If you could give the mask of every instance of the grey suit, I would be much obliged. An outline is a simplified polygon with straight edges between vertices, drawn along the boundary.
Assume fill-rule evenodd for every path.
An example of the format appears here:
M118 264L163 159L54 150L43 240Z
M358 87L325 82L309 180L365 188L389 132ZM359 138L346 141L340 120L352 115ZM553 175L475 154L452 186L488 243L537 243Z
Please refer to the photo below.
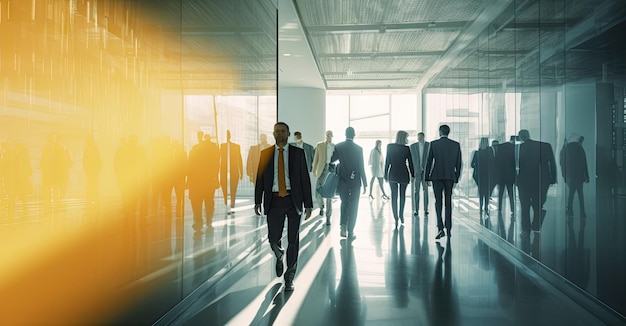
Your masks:
M415 215L417 215L419 209L420 195L420 187L423 192L424 204L423 208L425 213L428 213L428 205L429 201L428 190L428 184L426 180L424 171L426 166L426 162L428 157L428 153L430 148L430 142L424 142L424 146L422 155L419 154L419 142L414 142L410 147L411 155L415 171L415 176L412 180L412 209Z

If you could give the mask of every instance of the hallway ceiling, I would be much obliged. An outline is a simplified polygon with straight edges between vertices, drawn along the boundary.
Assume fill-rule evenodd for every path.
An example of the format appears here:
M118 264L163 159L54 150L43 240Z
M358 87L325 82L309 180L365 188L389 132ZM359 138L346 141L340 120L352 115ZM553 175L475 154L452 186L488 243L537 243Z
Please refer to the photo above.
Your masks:
M294 4L326 90L411 90L423 87L438 88L501 88L513 85L520 87L531 87L561 84L565 81L588 79L602 80L603 70L606 78L623 80L626 73L623 29L626 16L626 2L617 0L599 1L516 1L517 13L513 9L513 0L447 0L439 1L415 0L293 0Z

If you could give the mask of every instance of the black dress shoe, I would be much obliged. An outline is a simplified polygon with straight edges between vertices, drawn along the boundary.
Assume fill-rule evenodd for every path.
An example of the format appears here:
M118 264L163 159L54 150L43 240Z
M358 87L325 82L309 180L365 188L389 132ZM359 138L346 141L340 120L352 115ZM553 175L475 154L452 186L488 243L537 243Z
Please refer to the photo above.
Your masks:
M278 277L282 276L284 268L282 257L278 259L277 260L275 268L276 268L276 273L277 277Z
M293 281L285 281L285 291L294 291L294 286Z
M439 230L438 234L436 235L436 239L439 239L445 236L445 234L443 230Z
M447 229L447 234L448 238L451 238L451 230L449 229Z

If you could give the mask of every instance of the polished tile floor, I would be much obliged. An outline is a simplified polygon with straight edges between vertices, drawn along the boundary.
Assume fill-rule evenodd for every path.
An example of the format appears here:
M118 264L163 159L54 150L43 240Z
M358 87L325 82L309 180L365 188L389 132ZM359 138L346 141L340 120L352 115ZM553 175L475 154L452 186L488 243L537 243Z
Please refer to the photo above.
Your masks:
M481 236L460 219L454 225L451 238L435 240L436 220L435 215L407 218L405 224L395 229L388 201L363 197L360 203L356 231L357 239L350 241L340 238L338 224L339 200L335 201L335 212L331 226L326 226L322 217L315 217L301 224L301 254L293 292L284 292L282 280L274 275L274 260L265 241L248 255L242 271L233 271L233 280L216 292L214 287L207 293L194 293L192 305L180 305L156 324L195 325L222 324L243 325L510 325L602 325L601 321L524 267L512 263L504 256L481 240ZM410 211L410 198L407 204L406 216Z

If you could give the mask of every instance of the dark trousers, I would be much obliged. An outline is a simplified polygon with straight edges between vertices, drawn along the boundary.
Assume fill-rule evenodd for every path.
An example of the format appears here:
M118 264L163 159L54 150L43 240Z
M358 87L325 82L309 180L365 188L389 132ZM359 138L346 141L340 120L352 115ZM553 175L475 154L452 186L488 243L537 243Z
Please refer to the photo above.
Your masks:
M293 281L296 272L299 249L299 231L301 220L301 216L296 209L291 196L289 195L285 197L273 196L271 205L267 213L268 239L272 250L278 259L283 253L279 251L282 248L281 243L282 234L284 227L285 217L287 217L288 223L288 242L286 262L287 266L284 276L285 280L289 281Z
M206 221L207 227L212 227L212 219L214 212L214 196L215 190L213 189L203 188L205 189L190 189L190 192L189 196L191 203L193 214L193 220L194 218L193 226L194 230L201 230L203 226L202 209L203 203L205 207Z
M437 226L440 231L446 228L450 231L452 226L451 220L452 212L452 191L454 184L454 180L432 180L432 184L435 198L435 208L437 216ZM445 225L442 217L442 209L445 202Z
M578 193L578 198L580 210L580 214L584 216L585 214L584 196L583 191L583 183L582 181L580 182L568 182L567 184L569 189L568 198L568 203L567 208L569 212L573 212L573 205L574 193Z
M510 204L510 209L513 214L515 211L515 198L513 192L513 182L509 182L511 183L500 183L498 186L498 211L502 211L503 203L504 190L506 188Z
M518 186L519 197L520 199L521 223L522 231L529 231L531 226L530 217L530 211L532 207L533 213L533 224L538 224L541 215L542 203L543 203L541 191L538 185L534 186Z
M396 221L399 219L404 223L404 216L403 214L405 205L407 184L393 182L389 182L391 189L391 196L393 216Z
M358 208L360 196L360 185L354 187L350 187L345 184L340 184L344 181L340 181L340 183L338 187L341 201L340 212L340 225L346 225L346 229L349 234L353 234L355 226L357 216L358 212Z

